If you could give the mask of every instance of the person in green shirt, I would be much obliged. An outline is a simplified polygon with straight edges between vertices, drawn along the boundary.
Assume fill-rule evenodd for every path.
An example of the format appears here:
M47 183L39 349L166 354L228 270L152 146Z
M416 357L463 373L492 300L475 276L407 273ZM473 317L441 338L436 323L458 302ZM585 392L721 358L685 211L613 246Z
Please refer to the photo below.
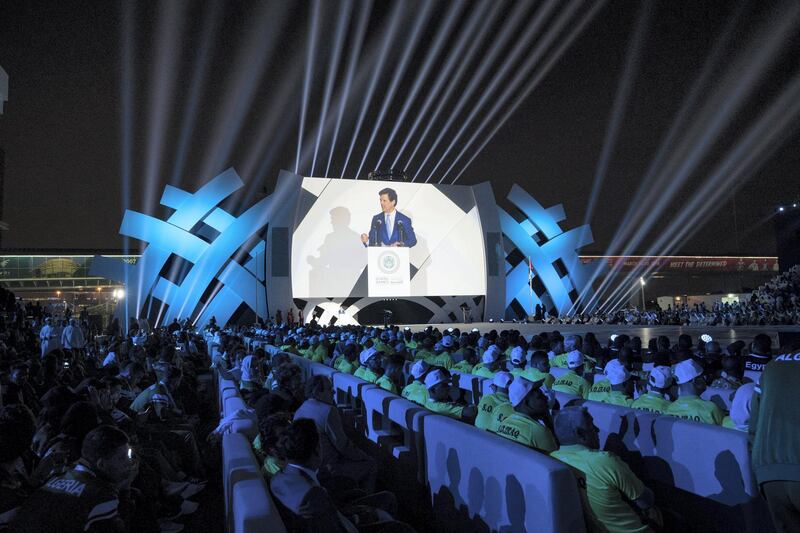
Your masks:
M452 347L452 339L449 335L444 337L440 342L435 345L433 355L428 356L423 359L432 366L436 366L448 369L451 369L455 364L448 350Z
M582 472L585 476L585 486L589 509L584 509L610 533L646 533L662 526L661 513L655 505L654 495L619 457L611 452L599 451L599 433L588 411L582 407L568 407L557 413L554 422L555 434L561 445L551 456Z
M258 420L259 433L253 441L253 449L257 458L262 464L261 471L265 479L270 479L285 466L285 462L277 457L276 444L280 436L291 424L292 419L291 414L284 412L279 412L265 417Z
M322 335L312 337L311 345L308 354L312 362L323 363L328 357L328 346L329 344L326 338Z
M463 405L457 404L451 401L451 389L452 385L450 373L446 369L435 368L426 375L425 380L425 385L428 392L429 398L425 404L426 408L435 413L447 416L472 424L477 414L475 405Z
M590 389L587 398L588 400L601 402L605 400L611 392L612 389L611 384L607 378L598 379L599 375L595 375L595 382Z
M531 356L530 365L522 372L522 377L534 382L543 380L543 387L551 390L555 380L554 376L550 372L550 363L546 352L542 350L535 350Z
M422 359L426 360L430 357L434 356L434 350L435 342L432 337L425 337L420 348L418 348L414 355L414 360Z
M618 360L612 360L606 365L605 370L611 390L601 401L604 403L626 407L631 407L633 400L632 398L634 386L634 382L630 373Z
M356 358L357 356L355 343L346 345L343 353L335 361L333 367L340 372L353 375L357 368Z
M522 347L516 346L511 351L509 358L511 365L510 373L516 378L524 374L527 361L525 352Z
M556 379L551 390L586 398L591 387L587 380L583 377L584 371L584 359L582 354L577 351L573 351L568 354L568 360L567 365L570 370L557 379Z
M375 383L379 377L377 370L380 368L380 360L379 353L373 346L362 351L359 357L361 365L357 371L353 375L371 383Z
M464 374L471 374L475 366L478 362L478 356L474 349L470 348L466 348L462 353L463 355L463 359L454 365L451 369L452 371Z
M412 380L409 384L404 387L401 393L402 397L424 406L429 399L427 389L424 382L425 378L431 367L423 360L418 360L411 367L410 372Z
M678 397L668 408L666 414L684 419L711 424L721 425L724 415L723 411L713 402L701 399L700 396L706 388L702 367L692 359L687 359L675 365L674 372L678 386Z
M478 428L491 431L496 432L499 424L503 419L514 412L508 394L508 388L515 378L508 372L499 372L495 374L491 387L494 393L482 396L477 408L477 414L474 425Z
M532 382L522 377L513 380L509 388L509 400L514 410L497 425L496 434L520 443L532 448L548 453L557 449L558 445L552 433L552 421L548 408L548 399L541 390L542 381Z
M496 344L492 344L487 348L482 357L482 362L474 366L472 373L477 376L492 379L497 371L501 370L503 360L500 358L501 352L499 348Z
M669 399L668 392L672 385L673 379L671 368L667 366L656 366L651 370L648 378L647 393L640 395L630 406L634 408L657 414L665 414L669 407L671 402Z

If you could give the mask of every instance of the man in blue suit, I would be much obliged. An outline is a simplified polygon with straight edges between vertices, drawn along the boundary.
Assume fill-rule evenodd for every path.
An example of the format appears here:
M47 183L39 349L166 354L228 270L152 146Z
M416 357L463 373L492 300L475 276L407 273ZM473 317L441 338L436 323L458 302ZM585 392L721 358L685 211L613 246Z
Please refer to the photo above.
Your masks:
M369 233L361 234L361 240L364 246L382 246L413 247L417 242L411 219L396 210L397 200L397 192L390 188L383 188L379 193L380 202L382 213L375 215L372 220Z

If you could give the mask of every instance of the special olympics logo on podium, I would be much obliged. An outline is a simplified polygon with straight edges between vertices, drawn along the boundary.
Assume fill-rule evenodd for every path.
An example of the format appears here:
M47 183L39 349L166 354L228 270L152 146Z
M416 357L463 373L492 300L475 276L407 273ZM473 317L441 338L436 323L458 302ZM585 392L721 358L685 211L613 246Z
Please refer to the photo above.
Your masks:
M398 255L393 251L386 251L379 256L378 263L379 267L384 274L393 274L398 270L400 265L400 261Z

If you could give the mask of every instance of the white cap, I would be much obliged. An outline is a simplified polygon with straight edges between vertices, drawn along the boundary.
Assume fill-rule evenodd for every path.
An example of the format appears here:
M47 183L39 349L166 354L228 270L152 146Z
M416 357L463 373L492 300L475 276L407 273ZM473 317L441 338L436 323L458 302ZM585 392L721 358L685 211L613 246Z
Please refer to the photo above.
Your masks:
M412 376L416 379L418 379L430 369L430 364L423 360L417 360L411 367L410 372Z
M630 378L630 374L626 368L616 359L615 359L608 362L605 367L605 373L611 385L618 385L623 383Z
M702 334L700 337L701 340L706 343L709 343L713 341L713 339L710 335L706 334Z
M479 329L477 328L472 328L471 332L477 333L478 331L479 333Z
M359 360L361 365L365 365L377 352L377 351L374 347L370 347L370 348L363 350L360 354Z
M508 372L502 371L495 374L492 383L496 386L505 389L507 389L514 379L513 375Z
M515 407L520 404L533 389L538 388L542 385L543 380L533 382L523 377L519 377L513 381L509 387L509 397L511 404Z
M436 385L450 381L450 375L444 371L440 369L436 369L428 374L425 379L425 385L427 389L430 389Z
M404 331L410 331L411 329L410 327L406 326L405 328L404 326Z
M451 333L455 330L454 329L453 327L449 327L448 329L447 327L447 331Z
M675 377L678 384L684 384L689 382L698 376L702 375L703 369L697 362L692 359L688 359L675 365L674 372Z
M670 386L673 380L672 371L669 366L655 366L650 372L648 381L651 386L659 388L666 388Z
M513 348L510 357L512 362L516 364L520 363L525 361L525 355L523 349L518 346Z
M582 353L576 350L573 350L567 354L567 364L569 369L574 369L584 364L584 358Z
M486 350L482 356L482 362L489 364L497 360L499 356L500 352L498 346L494 345L489 346Z
M447 335L442 338L441 343L442 346L447 348L452 347L453 343L453 338L449 335Z

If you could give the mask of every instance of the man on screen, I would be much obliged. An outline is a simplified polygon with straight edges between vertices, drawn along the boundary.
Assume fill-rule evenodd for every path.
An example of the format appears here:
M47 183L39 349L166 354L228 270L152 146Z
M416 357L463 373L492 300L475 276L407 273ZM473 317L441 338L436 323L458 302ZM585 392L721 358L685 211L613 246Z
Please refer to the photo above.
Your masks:
M390 188L383 188L379 193L380 202L382 213L375 215L372 220L369 233L361 234L361 240L364 246L384 246L413 247L417 242L411 219L396 210L397 200L397 192Z

